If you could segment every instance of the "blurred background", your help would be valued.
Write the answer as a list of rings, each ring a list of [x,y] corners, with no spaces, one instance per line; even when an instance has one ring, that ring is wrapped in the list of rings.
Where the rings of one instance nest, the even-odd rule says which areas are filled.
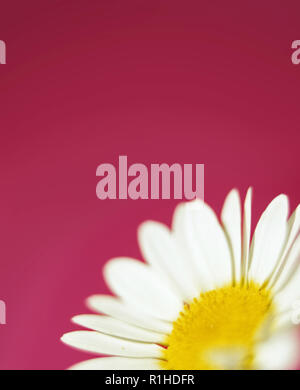
[[[125,255],[141,258],[136,238],[136,228],[145,219],[154,219],[170,224],[176,200],[99,200],[96,196],[96,167],[103,162],[117,165],[119,155],[128,155],[128,163],[182,163],[205,163],[205,200],[219,212],[226,193],[236,186],[244,197],[248,185],[254,186],[254,222],[272,197],[282,192],[289,195],[292,208],[300,201],[299,172],[300,123],[299,119],[300,67],[291,63],[291,42],[300,38],[299,25],[300,2],[294,0],[284,3],[278,0],[226,1],[202,1],[72,0],[2,0],[0,6],[0,38],[7,44],[7,65],[0,65],[0,173],[1,177],[0,228],[0,298],[7,304],[7,325],[0,325],[0,369],[63,369],[90,356],[69,348],[58,341],[62,334],[77,327],[69,322],[72,315],[88,312],[83,301],[91,294],[108,292],[101,273],[103,264],[111,257]]]

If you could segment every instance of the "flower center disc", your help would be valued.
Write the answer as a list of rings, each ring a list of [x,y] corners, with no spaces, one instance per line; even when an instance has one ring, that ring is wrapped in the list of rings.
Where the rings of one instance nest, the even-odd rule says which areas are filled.
[[[262,331],[266,329],[267,319],[271,319],[272,307],[271,292],[253,283],[247,286],[239,284],[234,286],[227,286],[203,293],[191,303],[185,305],[177,320],[173,324],[173,330],[166,340],[167,347],[163,353],[163,369],[197,370],[202,369],[251,369],[253,365],[255,344]]]

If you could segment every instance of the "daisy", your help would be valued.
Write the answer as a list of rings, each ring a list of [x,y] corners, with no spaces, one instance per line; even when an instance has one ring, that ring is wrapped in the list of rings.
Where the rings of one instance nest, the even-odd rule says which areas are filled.
[[[87,299],[88,306],[99,314],[78,315],[73,318],[73,322],[89,329],[67,333],[62,338],[63,342],[73,347],[97,354],[111,355],[77,363],[72,369],[195,369],[287,369],[295,367],[299,351],[299,344],[295,327],[292,320],[300,294],[300,269],[299,265],[300,245],[300,205],[288,219],[288,197],[281,194],[271,202],[260,217],[251,241],[250,237],[251,225],[252,188],[247,193],[242,210],[239,194],[235,189],[230,192],[224,203],[220,222],[212,209],[200,199],[179,204],[175,211],[171,230],[160,223],[149,221],[139,227],[138,238],[145,263],[129,258],[117,258],[109,261],[104,268],[104,277],[115,296],[95,295]]]

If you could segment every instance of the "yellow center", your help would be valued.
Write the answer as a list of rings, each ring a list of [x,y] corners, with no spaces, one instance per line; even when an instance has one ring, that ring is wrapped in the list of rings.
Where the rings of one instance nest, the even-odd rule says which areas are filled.
[[[167,336],[166,343],[167,347],[164,349],[162,367],[164,369],[187,369],[191,370],[208,369],[252,369],[254,362],[254,347],[258,339],[271,323],[273,309],[271,292],[255,284],[251,283],[247,286],[241,284],[227,286],[203,293],[191,303],[185,305],[177,320],[174,322],[171,334]]]

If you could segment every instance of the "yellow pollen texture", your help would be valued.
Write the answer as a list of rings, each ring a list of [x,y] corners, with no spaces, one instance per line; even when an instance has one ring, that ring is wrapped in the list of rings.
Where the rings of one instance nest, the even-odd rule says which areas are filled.
[[[264,325],[271,316],[273,310],[272,305],[271,292],[251,282],[248,286],[240,284],[227,286],[203,293],[191,303],[185,305],[177,320],[173,324],[172,332],[167,336],[166,343],[167,347],[164,349],[162,367],[164,369],[198,370],[203,369],[253,369],[254,347],[258,336]]]

